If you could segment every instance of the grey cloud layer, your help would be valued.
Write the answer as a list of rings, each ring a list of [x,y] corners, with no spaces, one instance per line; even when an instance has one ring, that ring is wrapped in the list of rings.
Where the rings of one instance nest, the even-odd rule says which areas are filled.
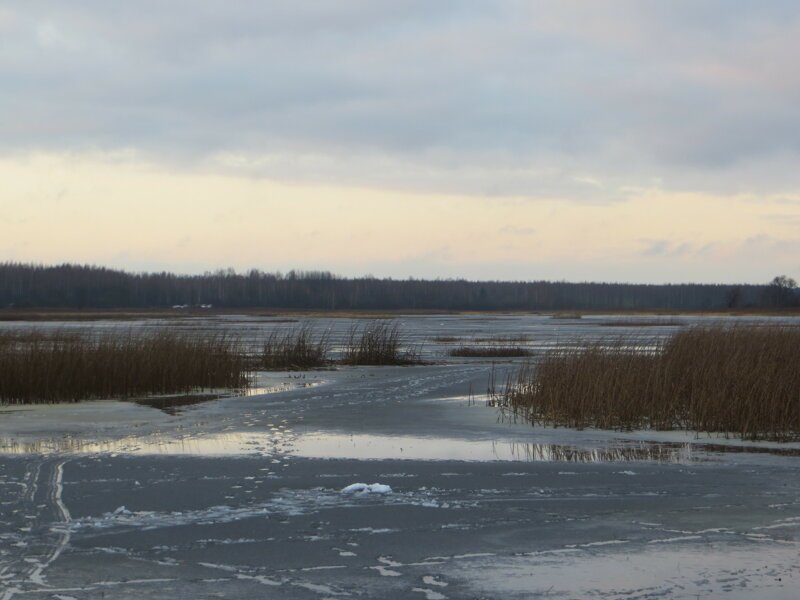
[[[6,154],[34,150],[132,149],[151,159],[292,179],[484,194],[559,195],[578,198],[614,199],[626,185],[650,186],[655,180],[673,188],[770,193],[794,192],[800,185],[800,169],[791,169],[800,155],[800,75],[793,62],[800,53],[800,5],[796,2],[597,1],[403,2],[366,0],[269,2],[140,1],[136,2],[11,0],[0,7],[0,146]]]

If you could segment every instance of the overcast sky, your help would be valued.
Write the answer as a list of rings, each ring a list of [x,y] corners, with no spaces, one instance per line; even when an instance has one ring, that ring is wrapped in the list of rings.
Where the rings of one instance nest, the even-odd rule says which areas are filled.
[[[800,276],[800,3],[793,1],[408,1],[73,1],[6,0],[0,4],[0,260],[91,262],[132,269],[169,269],[191,272],[220,267],[279,269],[322,268],[349,275],[650,281],[764,281],[779,273]]]

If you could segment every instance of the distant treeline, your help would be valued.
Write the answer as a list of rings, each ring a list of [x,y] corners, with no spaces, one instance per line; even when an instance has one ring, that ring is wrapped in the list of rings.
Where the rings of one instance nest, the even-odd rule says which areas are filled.
[[[342,278],[326,272],[267,273],[254,270],[247,273],[237,273],[231,269],[200,275],[179,275],[168,273],[131,273],[99,267],[74,265],[44,266],[16,263],[0,263],[0,307],[80,309],[85,308],[148,308],[209,305],[220,308],[355,309],[446,310],[618,310],[623,309],[708,310],[732,308],[775,308],[800,305],[800,298],[792,280],[782,277],[763,285],[574,283],[542,281],[524,282],[492,281]]]

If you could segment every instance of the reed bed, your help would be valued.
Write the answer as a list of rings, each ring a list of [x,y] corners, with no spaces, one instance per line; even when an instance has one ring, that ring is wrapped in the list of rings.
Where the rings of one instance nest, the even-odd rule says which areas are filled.
[[[474,339],[475,342],[486,343],[490,343],[510,345],[527,342],[531,340],[531,336],[526,334],[510,334],[508,335],[499,335],[487,337],[479,337]]]
[[[328,354],[330,350],[330,333],[326,332],[317,337],[309,326],[302,327],[284,332],[273,331],[264,342],[262,351],[259,357],[258,366],[268,370],[300,370],[320,368],[328,364]]]
[[[318,368],[338,364],[354,366],[404,365],[420,363],[416,350],[407,348],[399,325],[394,322],[375,321],[352,326],[342,341],[340,357],[336,360],[330,358],[332,348],[330,331],[318,337],[310,327],[305,326],[285,332],[272,332],[263,345],[263,348],[256,361],[257,367],[269,370],[301,370]]]
[[[728,328],[718,326],[683,329],[667,340],[632,346],[621,341],[565,350],[543,356],[536,365],[527,364],[508,380],[504,390],[498,393],[490,389],[490,402],[533,424],[582,428],[689,430],[737,435],[743,439],[796,440],[800,435],[800,332],[797,328],[736,326]]]
[[[450,336],[436,336],[431,339],[435,342],[440,343],[453,343],[461,341],[462,337]]]
[[[102,398],[131,398],[146,395],[184,393],[209,389],[245,389],[249,382],[249,369],[246,358],[238,349],[238,341],[224,334],[190,333],[167,330],[155,332],[136,332],[128,331],[96,334],[92,332],[73,333],[32,331],[0,333],[0,402],[8,404],[69,402]]]
[[[379,322],[378,321],[359,325],[355,325],[350,329],[344,345],[341,363],[348,365],[408,365],[420,363],[419,354],[415,349],[406,347],[406,342],[403,338],[399,325],[395,323]]]
[[[453,357],[476,358],[504,358],[529,357],[534,354],[530,349],[519,346],[460,346],[449,351],[449,355]]]

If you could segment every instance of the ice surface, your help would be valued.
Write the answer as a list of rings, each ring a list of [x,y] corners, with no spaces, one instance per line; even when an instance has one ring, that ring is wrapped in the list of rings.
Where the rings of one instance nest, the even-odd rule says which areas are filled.
[[[795,599],[800,575],[797,564],[800,537],[800,443],[751,442],[691,432],[628,432],[537,427],[500,420],[494,408],[466,400],[467,389],[484,390],[492,365],[488,360],[453,361],[432,343],[425,351],[437,364],[408,367],[345,367],[316,374],[280,374],[289,384],[284,392],[207,402],[174,416],[130,403],[100,401],[70,405],[0,408],[0,598],[97,598],[110,593],[120,599],[186,600],[201,597],[262,598],[267,585],[270,597],[303,600],[314,597],[460,598],[601,597],[628,600],[647,598]],[[400,317],[414,344],[441,334],[469,339],[523,333],[533,347],[544,349],[606,336],[663,334],[666,330],[599,327],[594,316],[567,322],[534,315],[482,316]],[[241,320],[242,334],[261,335],[262,320]],[[509,364],[497,363],[499,382]],[[336,321],[345,334],[351,322]],[[328,385],[304,385],[324,379]]]

